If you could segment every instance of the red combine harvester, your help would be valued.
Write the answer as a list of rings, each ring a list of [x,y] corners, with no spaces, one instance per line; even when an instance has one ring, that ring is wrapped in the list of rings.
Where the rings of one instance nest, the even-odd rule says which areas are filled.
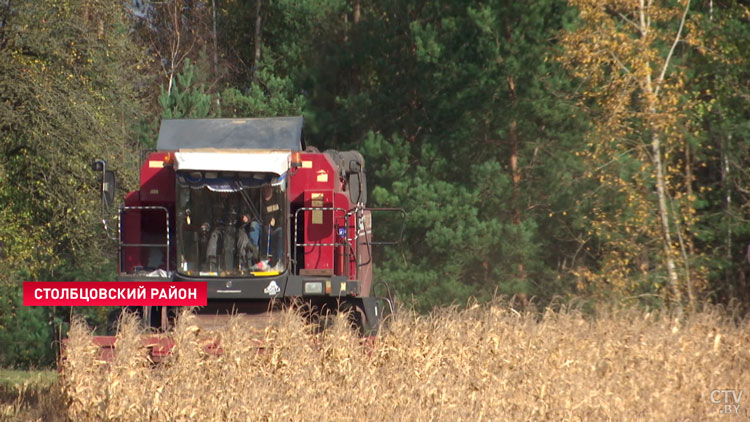
[[[401,209],[368,209],[364,158],[357,152],[320,151],[304,144],[301,116],[274,118],[208,119],[175,119],[162,121],[156,152],[150,153],[140,169],[140,189],[127,194],[119,211],[117,238],[119,244],[118,281],[203,281],[207,283],[208,305],[197,310],[201,325],[216,326],[230,314],[238,313],[248,320],[248,325],[265,326],[270,322],[272,312],[290,304],[301,305],[311,321],[346,310],[362,335],[374,335],[384,314],[393,311],[390,297],[376,298],[373,294],[372,245],[396,242],[374,242],[372,238],[372,211],[405,212]],[[139,314],[147,327],[166,330],[178,310],[165,307],[141,307],[129,309]],[[102,172],[102,197],[106,209],[114,202],[114,176],[103,161],[96,161],[94,169]],[[113,347],[114,337],[98,337],[94,340],[104,348]],[[152,355],[158,355],[164,347],[153,343]]]

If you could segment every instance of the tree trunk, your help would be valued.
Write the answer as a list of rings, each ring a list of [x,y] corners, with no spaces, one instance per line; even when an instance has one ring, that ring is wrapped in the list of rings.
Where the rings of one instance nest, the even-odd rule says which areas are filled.
[[[519,154],[518,149],[518,144],[517,123],[516,119],[511,119],[509,126],[510,156],[510,163],[512,183],[512,196],[511,200],[512,206],[512,222],[515,224],[521,224],[521,219],[520,201],[519,197],[520,191],[521,174],[518,163]]]
[[[667,268],[668,276],[668,284],[677,303],[682,304],[679,280],[674,259],[675,255],[669,219],[669,209],[667,203],[667,191],[663,165],[661,157],[661,141],[658,131],[654,130],[651,140],[652,158],[656,180],[659,214],[662,230],[662,238],[664,254],[664,262]],[[657,115],[657,101],[671,58],[680,39],[690,4],[690,0],[688,0],[674,41],[666,57],[660,74],[653,85],[652,83],[650,66],[646,65],[642,86],[646,92],[648,101],[648,113],[652,116]],[[647,6],[644,0],[639,0],[639,27],[642,37],[646,38],[650,28],[650,1]],[[686,274],[689,274],[689,264],[685,256]]]
[[[360,22],[361,16],[361,1],[359,0],[354,0],[353,15],[353,22],[355,25]]]
[[[351,90],[352,94],[356,95],[360,92],[361,84],[361,74],[359,65],[356,61],[351,70]],[[354,0],[353,10],[352,27],[352,32],[358,30],[355,28],[359,23],[361,19],[361,0]],[[349,35],[347,32],[347,41]],[[350,29],[347,26],[347,31]],[[356,48],[356,45],[353,47]]]
[[[721,147],[722,166],[721,181],[722,188],[725,193],[725,220],[727,227],[725,243],[726,247],[726,254],[727,262],[732,262],[732,248],[733,250],[732,239],[733,235],[732,228],[732,204],[731,189],[729,175],[730,171],[728,154],[729,144],[731,141],[731,136],[730,134],[725,142],[722,138]],[[734,284],[731,281],[732,275],[730,271],[731,266],[725,269],[725,280],[726,286],[731,286]]]
[[[685,156],[685,167],[686,189],[688,196],[688,200],[691,202],[694,194],[692,187],[693,176],[692,167],[692,156],[689,142],[686,143]],[[692,277],[689,275],[686,280],[686,285],[689,303],[692,310],[695,310],[696,301]],[[692,240],[686,235],[686,242],[688,247],[689,257],[695,256],[694,246]],[[685,258],[687,261],[688,257]]]
[[[212,0],[212,18],[213,34],[212,32],[213,40],[213,73],[215,79],[218,71],[218,59],[217,36],[217,26],[216,7],[215,0]]]
[[[251,79],[255,80],[256,71],[260,61],[261,57],[262,31],[262,21],[261,12],[262,0],[256,0],[256,17],[255,21],[254,42],[254,50],[253,65],[251,71]]]
[[[520,188],[521,174],[518,163],[518,155],[519,141],[517,131],[517,120],[512,117],[509,126],[510,160],[510,164],[512,184],[512,197],[511,201],[512,211],[512,220],[514,224],[520,224],[521,220],[521,214],[519,200],[519,192]],[[509,92],[509,96],[512,107],[516,101],[515,82],[513,76],[508,76],[507,81]]]
[[[174,34],[173,38],[170,42],[171,47],[169,65],[170,66],[168,74],[168,95],[170,95],[173,87],[175,74],[177,70],[177,63],[181,44],[180,12],[179,11],[177,2],[175,1],[171,10],[171,16],[174,29]]]
[[[104,20],[101,18],[99,18],[97,24],[97,36],[100,40],[104,38]]]
[[[656,174],[656,186],[657,190],[659,214],[662,228],[663,242],[663,246],[665,257],[665,262],[668,273],[668,282],[669,286],[672,291],[675,301],[681,303],[681,295],[679,287],[679,281],[674,260],[674,255],[671,232],[669,224],[669,211],[667,206],[666,189],[662,159],[661,158],[661,141],[658,135],[654,134],[651,142],[654,170]]]
[[[216,7],[215,0],[212,0],[212,18],[213,34],[212,32],[213,40],[213,76],[215,81],[219,80],[218,79],[218,58],[217,35],[217,24]],[[221,105],[220,96],[216,96],[215,101],[216,111],[221,118]]]
[[[520,184],[522,175],[519,166],[519,140],[517,128],[517,120],[513,116],[509,123],[510,162],[511,177],[512,183],[511,203],[512,209],[512,223],[516,225],[520,224],[522,220],[520,202]],[[509,90],[509,97],[511,104],[511,110],[515,109],[516,98],[515,81],[513,75],[506,78]],[[525,270],[524,262],[519,262],[517,267],[519,279],[525,280],[527,277]]]

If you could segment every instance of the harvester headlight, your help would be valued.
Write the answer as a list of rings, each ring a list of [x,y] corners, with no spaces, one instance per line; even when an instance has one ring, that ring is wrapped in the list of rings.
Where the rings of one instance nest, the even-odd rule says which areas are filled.
[[[311,295],[315,294],[319,295],[323,293],[323,286],[322,282],[305,282],[304,285],[304,294],[309,295]]]

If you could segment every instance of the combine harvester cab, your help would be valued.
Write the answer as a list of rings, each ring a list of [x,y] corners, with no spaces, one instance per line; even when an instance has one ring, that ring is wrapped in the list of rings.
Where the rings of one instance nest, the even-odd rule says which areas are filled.
[[[275,118],[211,119],[175,119],[162,121],[156,151],[149,154],[140,171],[140,189],[127,194],[119,211],[117,240],[119,245],[118,281],[148,282],[153,281],[201,281],[207,283],[208,306],[197,310],[201,326],[209,328],[219,326],[231,314],[238,313],[247,319],[249,327],[265,328],[271,321],[273,312],[289,305],[302,306],[312,320],[344,310],[349,312],[360,333],[365,336],[375,335],[384,314],[393,311],[390,298],[375,298],[372,293],[372,245],[396,242],[374,242],[372,238],[372,211],[405,212],[401,209],[368,209],[364,158],[357,152],[320,151],[304,145],[301,116]],[[178,309],[163,307],[140,307],[129,309],[139,314],[147,327],[165,331]],[[102,171],[102,196],[106,206],[113,202],[114,177],[100,160],[94,168]],[[158,356],[171,347],[156,336],[145,340]],[[98,337],[94,340],[104,348],[113,348],[113,337]]]

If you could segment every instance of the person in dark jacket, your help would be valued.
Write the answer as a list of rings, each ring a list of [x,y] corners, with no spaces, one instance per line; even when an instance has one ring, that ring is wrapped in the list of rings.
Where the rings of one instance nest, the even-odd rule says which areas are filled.
[[[283,208],[282,203],[282,195],[281,191],[277,189],[273,189],[271,185],[268,184],[263,186],[262,193],[262,202],[261,211],[263,222],[262,228],[267,237],[266,252],[269,258],[269,265],[273,268],[283,257],[284,250],[283,237],[282,217],[281,213]]]
[[[263,256],[269,259],[265,262],[271,267],[276,266],[279,262],[283,262],[284,247],[283,238],[283,202],[282,192],[267,184],[262,187],[260,214],[261,214],[261,221],[253,220],[247,215],[243,215],[242,220],[244,224],[242,228],[248,230],[247,239],[240,235],[237,247],[241,249],[240,254],[244,251],[247,261],[262,261]],[[261,267],[260,263],[255,267]]]
[[[237,250],[239,258],[239,269],[241,272],[247,270],[259,260],[258,237],[260,225],[257,221],[251,221],[249,215],[245,214],[240,218],[240,226],[237,232]],[[250,238],[249,233],[253,233],[253,239]]]

